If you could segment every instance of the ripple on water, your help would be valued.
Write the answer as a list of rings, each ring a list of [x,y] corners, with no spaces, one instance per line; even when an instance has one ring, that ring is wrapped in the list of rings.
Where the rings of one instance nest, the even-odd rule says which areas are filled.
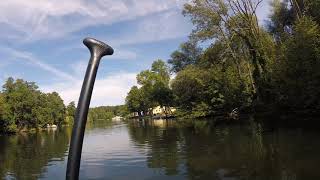
[[[275,133],[265,134],[248,132],[248,128],[232,127],[222,128],[216,127],[210,131],[202,132],[195,132],[192,128],[174,127],[167,126],[159,127],[139,123],[131,122],[127,124],[108,125],[89,128],[85,135],[80,173],[80,179],[201,179],[222,179],[226,180],[243,179],[273,179],[277,180],[288,179],[320,179],[320,174],[317,169],[320,159],[318,153],[320,149],[320,136],[319,132],[290,131],[281,129]],[[65,170],[67,161],[69,139],[71,131],[59,131],[59,133],[44,133],[40,135],[0,137],[0,178],[11,179],[64,179]]]

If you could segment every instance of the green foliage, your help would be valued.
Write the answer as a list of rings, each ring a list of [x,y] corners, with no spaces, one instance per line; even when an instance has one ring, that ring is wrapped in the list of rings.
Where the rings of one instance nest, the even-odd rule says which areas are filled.
[[[273,14],[270,16],[270,20],[268,25],[268,29],[273,35],[277,41],[281,41],[281,40],[286,38],[287,35],[291,32],[292,26],[294,22],[295,17],[293,11],[290,9],[288,9],[288,1],[286,1],[274,0],[272,3],[273,10]]]
[[[294,109],[320,109],[320,104],[319,97],[320,91],[319,89],[320,85],[319,81],[320,75],[319,68],[320,70],[320,29],[318,24],[309,17],[303,17],[297,21],[293,27],[293,34],[281,45],[283,47],[280,54],[284,54],[278,58],[282,58],[276,67],[277,73],[275,76],[275,80],[274,84],[278,93],[279,104]]]
[[[195,103],[201,102],[201,98],[204,94],[205,85],[204,80],[205,82],[207,73],[193,66],[189,66],[178,74],[172,83],[172,88],[179,106],[183,109],[188,110],[192,110],[193,107]]]
[[[39,88],[32,82],[26,82],[18,78],[15,82],[12,78],[9,78],[3,87],[3,94],[6,102],[9,108],[9,110],[8,117],[9,121],[15,121],[15,123],[19,128],[28,127],[36,127],[37,124],[35,120],[36,118],[36,113],[37,112],[33,111],[33,107],[37,106],[39,99],[40,92],[36,89]]]
[[[111,110],[110,112],[109,110],[102,107],[99,107],[95,108],[91,108],[88,115],[88,120],[91,121],[100,121],[111,120],[112,117],[114,117],[114,115]]]
[[[123,105],[119,105],[121,106],[103,106],[94,108],[90,108],[88,116],[88,121],[92,122],[99,121],[110,121],[113,117],[118,116],[124,117],[127,116],[128,113],[125,106]]]
[[[73,124],[74,122],[76,110],[75,103],[73,100],[72,102],[70,102],[66,108],[66,115],[65,119],[64,124]]]
[[[64,121],[65,117],[65,106],[62,99],[59,95],[58,93],[54,92],[52,93],[48,93],[47,95],[48,107],[49,107],[51,111],[50,114],[53,120],[52,123],[55,124],[60,124]]]
[[[76,112],[75,102],[73,101],[71,102],[70,102],[68,106],[67,105],[66,110],[67,116],[71,116],[74,117]]]
[[[32,107],[35,116],[34,120],[37,122],[35,122],[38,126],[42,127],[48,124],[62,124],[65,119],[65,107],[61,98],[56,92],[46,94],[42,93],[39,92],[38,97],[38,101],[36,105]]]
[[[274,0],[272,4],[273,8],[273,12],[271,16],[270,15],[270,20],[268,28],[271,33],[275,36],[277,40],[286,39],[292,34],[295,23],[298,20],[304,16],[307,16],[313,20],[318,24],[320,23],[320,15],[319,11],[320,5],[320,0],[286,0],[282,1],[278,0]]]
[[[190,18],[195,27],[188,42],[182,44],[179,50],[173,52],[168,62],[176,76],[168,86],[169,80],[164,80],[160,77],[170,77],[165,75],[160,75],[152,69],[141,72],[136,79],[141,87],[135,87],[127,98],[136,94],[136,106],[143,104],[148,108],[156,105],[175,104],[178,110],[176,114],[192,118],[197,117],[214,116],[222,114],[226,115],[235,109],[248,111],[251,107],[255,110],[307,111],[316,114],[320,108],[319,96],[320,92],[320,49],[320,41],[319,14],[320,0],[296,0],[292,1],[286,0],[282,1],[276,0],[272,3],[273,10],[267,31],[260,26],[256,14],[260,1],[256,0],[193,0],[184,6],[183,14]],[[212,42],[210,46],[202,51],[196,44],[200,41]],[[131,112],[137,110],[133,108],[129,108]],[[158,65],[164,67],[163,63]]]
[[[11,133],[15,132],[17,128],[13,120],[12,122],[12,119],[9,119],[9,107],[5,100],[4,96],[1,92],[0,95],[0,132],[6,132]]]
[[[155,80],[158,80],[163,82],[164,83],[168,83],[170,79],[170,74],[169,76],[168,68],[165,62],[161,60],[157,60],[155,61],[154,61],[151,68],[151,72],[152,72],[155,78]]]
[[[113,109],[113,112],[115,116],[127,117],[129,114],[129,112],[126,105],[117,105],[119,106],[115,106],[109,107]]]
[[[212,0],[208,1],[202,0],[194,0],[190,3],[185,4],[183,14],[190,17],[195,28],[191,35],[192,38],[199,41],[208,40],[212,41],[212,47],[218,48],[220,52],[209,55],[213,56],[223,62],[229,61],[228,65],[237,65],[238,77],[243,81],[247,81],[248,76],[250,76],[250,84],[255,100],[263,102],[265,99],[263,91],[267,80],[267,67],[270,62],[274,61],[274,44],[270,35],[259,26],[258,19],[256,15],[257,8],[260,1],[255,0],[251,1],[243,0],[227,0],[223,1],[219,0]],[[208,58],[211,62],[217,60]],[[205,63],[203,59],[201,63]],[[246,69],[242,67],[246,65]]]
[[[132,112],[138,112],[139,114],[139,116],[141,116],[141,112],[146,110],[147,108],[145,104],[145,99],[142,90],[137,87],[138,86],[133,86],[129,92],[126,98],[126,105],[129,111]]]
[[[13,78],[8,78],[3,86],[3,90],[0,94],[0,133],[14,133],[20,130],[41,128],[46,126],[47,124],[52,125],[62,125],[73,124],[75,117],[76,110],[75,103],[71,102],[66,108],[58,93],[55,92],[51,93],[44,93],[38,90],[37,85],[33,82],[28,82],[21,79],[14,80]],[[122,105],[120,106],[111,106],[92,108],[89,111],[88,117],[89,121],[106,120],[110,120],[115,116],[121,116],[125,117],[128,113],[126,106]]]
[[[64,121],[65,117],[65,107],[62,100],[58,94],[54,92],[46,94],[39,91],[38,88],[34,82],[28,82],[21,79],[14,80],[13,78],[9,78],[3,86],[3,91],[0,96],[0,121],[1,127],[0,131],[8,133],[15,132],[20,129],[27,128],[36,128],[45,126],[47,124],[60,124]]]
[[[146,70],[141,72],[137,75],[137,82],[142,87],[133,86],[129,92],[126,98],[126,106],[130,112],[138,112],[139,116],[143,116],[147,115],[152,108],[158,105],[162,107],[165,106],[170,107],[173,103],[173,95],[169,85],[170,78],[169,69],[166,64],[166,63],[161,60],[157,60],[153,62],[150,70]]]
[[[232,111],[232,109],[247,106],[250,101],[250,97],[249,94],[243,86],[241,80],[237,79],[237,69],[233,66],[227,67],[226,69],[221,65],[217,64],[215,67],[205,69],[193,66],[189,66],[184,70],[178,73],[172,83],[172,87],[180,113],[189,114],[189,117],[202,117],[220,114],[226,111]]]
[[[171,71],[176,73],[182,70],[187,66],[196,64],[200,58],[202,51],[202,49],[198,47],[196,41],[190,41],[180,45],[180,50],[174,51],[171,55],[171,59],[168,60],[168,62],[171,66]]]

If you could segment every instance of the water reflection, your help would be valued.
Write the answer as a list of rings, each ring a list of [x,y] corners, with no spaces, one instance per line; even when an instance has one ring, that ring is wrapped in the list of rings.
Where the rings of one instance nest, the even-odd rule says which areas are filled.
[[[319,134],[315,132],[307,132],[300,130],[279,129],[271,132],[264,131],[261,125],[253,122],[249,125],[242,126],[222,127],[210,127],[206,121],[201,122],[197,122],[185,127],[181,127],[174,122],[170,121],[157,121],[153,122],[135,121],[129,124],[129,133],[134,142],[140,147],[149,146],[147,160],[149,168],[163,169],[166,175],[174,175],[183,176],[189,179],[275,179],[283,180],[308,179],[319,179],[320,175],[317,171],[316,166],[320,159],[317,153],[320,149],[320,143],[316,140]]]
[[[65,159],[65,155],[68,149],[69,138],[72,131],[62,128],[64,129],[56,130],[44,131],[32,134],[22,133],[18,135],[14,136],[0,136],[0,177],[10,179],[36,179],[40,178],[42,174],[46,172],[48,167],[47,165],[52,161],[62,161]]]
[[[131,120],[127,123],[116,123],[100,122],[92,124],[88,124],[84,140],[82,159],[80,171],[80,179],[178,179],[249,180],[291,180],[320,179],[320,173],[317,169],[320,161],[319,151],[320,151],[319,132],[296,129],[278,129],[270,130],[252,120],[248,125],[219,126],[215,127],[210,125],[210,121],[191,121],[187,124],[171,120],[141,121]],[[67,156],[68,144],[71,133],[71,128],[65,128],[54,131],[45,131],[33,134],[21,134],[14,136],[0,136],[0,178],[9,179],[64,179]]]

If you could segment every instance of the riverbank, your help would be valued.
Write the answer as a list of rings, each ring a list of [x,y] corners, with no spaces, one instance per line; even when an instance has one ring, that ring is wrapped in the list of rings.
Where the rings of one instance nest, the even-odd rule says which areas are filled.
[[[216,126],[223,125],[248,124],[252,121],[274,127],[280,127],[307,128],[318,127],[320,123],[319,119],[320,115],[317,111],[313,110],[308,110],[284,111],[280,111],[276,109],[267,108],[262,106],[258,108],[244,108],[240,110],[236,109],[230,112],[221,113],[214,116],[195,117],[189,113],[179,113],[175,114],[167,119],[173,119],[177,121],[182,124],[186,124],[192,122],[202,121],[206,121]],[[151,120],[166,119],[165,116],[159,117],[158,116],[154,117],[147,116],[145,117],[135,117],[130,119]]]

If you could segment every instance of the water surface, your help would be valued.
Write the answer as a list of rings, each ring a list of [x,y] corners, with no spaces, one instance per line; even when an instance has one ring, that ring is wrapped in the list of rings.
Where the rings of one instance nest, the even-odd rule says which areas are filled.
[[[320,133],[316,131],[280,128],[271,130],[257,124],[210,127],[207,122],[198,122],[188,126],[179,124],[174,121],[158,121],[131,121],[127,123],[99,123],[88,126],[85,135],[80,174],[80,179],[195,179],[240,180],[244,179],[253,180],[305,180],[320,179],[320,172],[318,168],[320,161]],[[47,131],[31,134],[21,134],[13,136],[0,136],[0,178],[7,179],[64,179],[68,150],[68,145],[71,134],[71,129],[66,127],[53,131]]]

